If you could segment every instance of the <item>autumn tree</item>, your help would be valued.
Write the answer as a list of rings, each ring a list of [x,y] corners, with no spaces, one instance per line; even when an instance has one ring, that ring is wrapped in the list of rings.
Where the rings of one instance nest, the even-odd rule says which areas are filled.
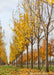
[[[40,69],[40,63],[39,58],[40,60],[39,56],[40,58],[39,53],[39,48],[40,46],[39,45],[42,38],[45,37],[46,43],[46,71],[48,71],[48,35],[53,29],[54,28],[51,22],[53,22],[53,19],[51,20],[53,12],[53,5],[49,5],[49,3],[47,1],[43,0],[33,0],[35,1],[29,0],[25,0],[22,5],[23,5],[23,8],[25,13],[20,13],[19,16],[19,20],[18,21],[14,20],[14,29],[13,29],[16,35],[17,41],[17,43],[18,49],[22,56],[23,50],[24,52],[27,47],[27,61],[28,59],[28,46],[30,42],[31,46],[31,68],[33,68],[33,45],[35,41],[35,39],[37,39],[37,43],[38,57],[38,69]],[[27,62],[27,68],[28,66],[28,60]],[[47,7],[46,8],[46,9],[43,8]],[[25,8],[26,7],[28,8]]]
[[[2,28],[0,25],[0,57],[1,61],[3,61],[5,63],[7,63],[7,58],[5,49],[3,40],[2,37],[3,39]],[[0,63],[3,64],[1,62]]]
[[[52,19],[54,18],[52,16],[53,16],[53,5],[50,6],[51,10],[49,9],[49,5],[47,1],[47,4],[46,4],[46,9],[44,9],[44,6],[42,11],[44,12],[44,15],[46,15],[45,17],[43,17],[43,14],[40,19],[42,20],[43,25],[42,25],[44,30],[45,41],[46,40],[46,70],[48,72],[49,70],[48,70],[48,36],[49,36],[49,32],[51,32],[54,29],[54,27],[53,27]],[[45,18],[47,18],[45,19]],[[49,10],[50,10],[50,11]],[[47,14],[47,15],[46,14]]]

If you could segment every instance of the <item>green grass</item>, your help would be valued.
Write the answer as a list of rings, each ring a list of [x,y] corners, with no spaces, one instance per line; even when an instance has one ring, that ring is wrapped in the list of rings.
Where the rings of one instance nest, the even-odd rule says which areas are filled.
[[[53,71],[54,73],[54,65],[53,67],[49,67],[49,71]],[[45,71],[45,67],[40,67],[40,71],[41,70]],[[37,67],[32,68],[37,70]],[[23,68],[28,68],[25,66],[23,66]],[[28,67],[31,68],[31,66]]]
[[[6,66],[0,66],[0,71],[1,69],[5,69],[5,70],[10,68],[11,69],[15,69],[13,70],[18,69],[17,67],[5,65]]]
[[[10,75],[11,70],[12,71],[15,71],[20,68],[12,66],[4,65],[6,66],[0,66],[0,75]]]
[[[5,66],[0,66],[0,75],[10,75],[10,73],[12,73],[16,71],[18,71],[16,72],[20,71],[21,67],[19,65],[18,67],[14,66],[4,65]],[[54,67],[49,67],[49,71],[53,71],[54,73]],[[41,67],[40,70],[45,71],[45,67]],[[33,68],[37,70],[37,67],[35,67]],[[26,68],[26,66],[23,66],[23,68]],[[30,65],[29,68],[31,68]]]

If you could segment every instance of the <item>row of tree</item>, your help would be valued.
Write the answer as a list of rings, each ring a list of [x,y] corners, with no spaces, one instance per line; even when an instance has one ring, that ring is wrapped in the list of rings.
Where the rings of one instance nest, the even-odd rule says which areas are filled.
[[[28,67],[28,46],[31,46],[31,68],[33,68],[33,48],[34,50],[33,45],[37,43],[37,53],[38,65],[38,69],[40,69],[40,54],[43,48],[42,46],[41,51],[39,50],[40,46],[40,43],[43,38],[45,39],[45,43],[44,52],[45,52],[44,56],[46,57],[45,62],[46,60],[46,71],[48,72],[49,71],[48,67],[48,40],[49,34],[54,28],[54,21],[53,23],[54,20],[53,15],[54,17],[53,13],[54,9],[54,4],[53,6],[54,2],[53,0],[51,0],[51,3],[50,0],[49,1],[49,2],[45,0],[24,0],[22,4],[22,6],[21,10],[23,7],[24,13],[20,13],[19,11],[19,20],[16,20],[13,15],[14,23],[14,29],[11,30],[13,30],[15,34],[14,38],[14,42],[15,43],[11,44],[10,50],[11,48],[10,59],[11,62],[16,61],[14,60],[21,56],[21,60],[23,57],[23,53],[26,49],[27,51],[27,69]],[[11,53],[14,52],[13,54]],[[49,50],[50,48],[49,46]],[[14,59],[13,57],[14,55]],[[22,63],[22,61],[20,62]],[[22,64],[20,65],[22,66]],[[50,46],[50,43],[49,45]]]
[[[19,59],[17,55],[17,59],[18,58],[16,62],[13,60],[16,60],[17,51],[18,50],[14,48],[16,48],[14,44],[15,43],[11,44],[11,50],[10,48],[11,52],[10,57],[10,61],[12,64],[17,66],[18,65],[22,65],[23,67],[23,64],[27,64],[27,69],[28,67],[28,66],[31,61],[31,51],[29,49],[28,56],[29,57],[28,60],[27,62],[27,55],[28,54],[24,53],[23,54],[22,60],[20,54],[19,57],[20,55]],[[41,64],[42,62],[42,67],[45,62],[45,56],[46,54],[45,49],[46,43],[44,38],[43,41],[42,45],[40,44],[39,52],[40,58],[41,63],[40,61]],[[49,63],[50,61],[50,67],[51,65],[51,57],[53,56],[54,58],[54,53],[53,55],[54,51],[54,39],[50,39],[49,43],[50,42],[49,44],[48,42],[48,57],[50,57]],[[34,49],[33,52],[33,64],[37,62],[37,57],[38,57],[37,53],[37,49]],[[28,61],[28,65],[27,63]]]
[[[43,39],[42,47],[41,45],[39,49],[40,53],[39,51],[40,59],[42,61],[42,65],[44,61],[45,63],[45,58],[46,52],[45,51],[45,47],[46,43],[45,45],[45,40]],[[50,57],[50,61],[51,63],[51,57],[54,56],[53,54],[54,50],[54,46],[53,42],[54,38],[53,40],[52,38],[51,43],[48,43],[48,57]],[[37,60],[37,50],[35,48],[33,51],[33,62],[34,64]],[[23,63],[26,63],[27,61],[27,54],[25,52],[23,55]],[[28,55],[29,59],[28,57],[28,62],[32,61],[31,60],[31,50]],[[19,65],[21,61],[21,57],[20,57],[17,62],[18,62]],[[50,64],[50,65],[51,65],[52,64]]]

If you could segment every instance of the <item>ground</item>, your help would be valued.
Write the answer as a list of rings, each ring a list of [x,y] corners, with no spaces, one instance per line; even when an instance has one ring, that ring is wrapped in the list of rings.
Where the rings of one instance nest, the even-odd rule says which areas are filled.
[[[54,75],[54,67],[50,67],[52,68],[49,67],[49,70],[50,70],[47,74],[44,70],[46,69],[44,68],[41,69],[43,70],[37,70],[36,68],[32,69],[26,69],[25,65],[24,68],[23,68],[12,66],[4,65],[6,66],[0,66],[0,75]]]

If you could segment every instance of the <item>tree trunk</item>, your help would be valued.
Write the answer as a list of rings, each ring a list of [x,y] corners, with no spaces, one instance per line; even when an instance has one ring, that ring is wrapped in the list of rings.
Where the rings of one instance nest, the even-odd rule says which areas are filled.
[[[21,67],[23,67],[23,52],[21,52]]]
[[[31,69],[33,69],[33,36],[31,36]]]
[[[48,67],[48,27],[47,29],[46,40],[46,72],[49,72]]]
[[[38,29],[38,36],[37,41],[37,45],[38,57],[38,71],[40,68],[40,63],[39,52],[39,41],[40,43],[39,36],[39,26]]]
[[[28,45],[27,47],[27,69],[28,67]]]
[[[39,35],[38,37],[37,44],[38,56],[38,71],[40,68],[40,64],[39,53]]]
[[[17,56],[16,58],[16,67],[17,65]]]

